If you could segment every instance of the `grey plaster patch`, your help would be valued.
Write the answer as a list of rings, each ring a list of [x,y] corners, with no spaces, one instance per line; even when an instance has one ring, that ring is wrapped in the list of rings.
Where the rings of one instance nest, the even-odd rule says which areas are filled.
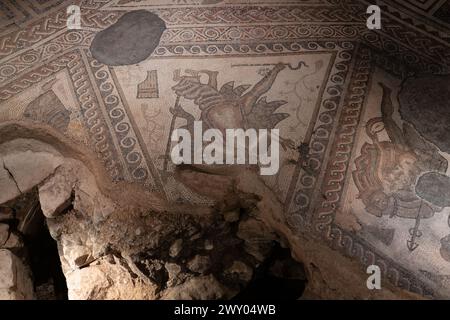
[[[375,226],[368,225],[364,225],[366,226],[363,226],[363,233],[368,234],[379,240],[381,242],[387,246],[391,245],[392,242],[394,237],[395,231],[395,229],[389,228],[383,228]]]
[[[450,177],[440,173],[435,172],[431,172],[425,174],[420,177],[417,183],[416,188],[416,192],[418,196],[427,201],[437,206],[442,207],[450,207]]]
[[[166,28],[165,22],[155,14],[145,10],[138,10],[124,14],[116,23],[104,30],[99,32],[95,37],[90,48],[93,57],[103,64],[114,66],[135,64],[148,58],[158,45],[163,32]]]
[[[441,76],[433,75],[407,79],[404,83],[401,91],[399,95],[400,112],[403,119],[414,125],[419,134],[445,152],[450,152],[450,111],[450,75]]]

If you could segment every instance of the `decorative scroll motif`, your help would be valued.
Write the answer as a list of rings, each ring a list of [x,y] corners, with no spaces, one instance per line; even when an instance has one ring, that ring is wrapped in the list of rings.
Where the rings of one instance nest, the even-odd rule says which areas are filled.
[[[346,231],[334,222],[341,203],[346,183],[351,175],[350,163],[355,147],[355,138],[369,90],[372,70],[378,68],[401,80],[414,74],[444,74],[450,71],[450,56],[449,31],[442,19],[448,6],[437,7],[437,1],[421,1],[426,9],[412,8],[408,1],[385,1],[384,29],[379,32],[368,31],[365,27],[365,9],[368,1],[329,0],[278,5],[255,2],[251,5],[229,6],[223,1],[216,4],[152,7],[152,11],[165,21],[168,28],[163,35],[160,44],[149,59],[206,58],[282,56],[294,53],[323,53],[332,56],[323,91],[319,95],[318,112],[311,121],[312,126],[299,149],[300,153],[284,201],[286,218],[291,229],[325,240],[332,248],[358,260],[364,265],[377,264],[392,284],[426,296],[439,296],[414,274],[403,268],[355,234]],[[114,24],[126,11],[120,6],[105,0],[80,1],[83,30],[66,31],[66,12],[60,1],[32,1],[34,14],[22,17],[23,27],[11,23],[12,16],[8,9],[13,2],[9,0],[0,3],[0,10],[7,19],[8,28],[0,34],[0,103],[4,105],[61,72],[67,72],[73,96],[78,101],[82,123],[89,136],[89,144],[102,160],[113,179],[136,181],[153,190],[166,192],[161,176],[162,166],[147,149],[147,141],[151,144],[168,137],[162,134],[169,124],[157,122],[161,109],[153,108],[152,102],[169,90],[158,83],[165,76],[151,67],[142,84],[133,83],[133,99],[139,98],[138,107],[142,120],[133,114],[116,75],[117,69],[100,64],[90,57],[88,49],[96,32]],[[367,126],[372,140],[364,146],[353,175],[368,213],[407,215],[398,205],[402,199],[396,190],[387,191],[370,172],[379,167],[378,161],[394,156],[402,156],[409,161],[412,155],[390,150],[395,143],[377,144],[376,131],[380,122],[374,121]],[[24,117],[50,125],[66,133],[69,112],[53,91],[47,90],[26,103]],[[421,207],[418,222],[411,231],[410,249],[419,244],[423,219],[438,213],[438,208],[427,205]],[[415,17],[425,11],[428,17],[436,16],[430,26],[399,13],[402,6],[408,6]],[[450,239],[441,238],[442,255],[449,259]],[[245,93],[240,86],[225,86],[226,94]],[[392,229],[382,229],[385,244],[392,242]],[[443,173],[441,169],[432,167],[427,169]],[[50,12],[38,8],[48,5]],[[122,2],[128,6],[132,1]],[[49,105],[42,109],[37,106]]]

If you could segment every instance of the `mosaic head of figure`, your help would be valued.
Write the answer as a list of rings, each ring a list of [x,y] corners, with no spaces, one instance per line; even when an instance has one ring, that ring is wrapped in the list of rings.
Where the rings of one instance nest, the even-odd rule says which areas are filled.
[[[418,160],[414,153],[410,152],[403,152],[395,155],[395,162],[384,168],[381,175],[382,177],[381,181],[386,191],[392,192],[396,192],[400,190],[407,190],[411,189],[415,182],[420,172],[420,169],[417,164]]]

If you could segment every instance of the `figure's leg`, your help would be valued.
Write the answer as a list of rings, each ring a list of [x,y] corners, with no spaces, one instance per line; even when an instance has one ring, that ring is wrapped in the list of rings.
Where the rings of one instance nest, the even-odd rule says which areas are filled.
[[[279,72],[287,67],[283,64],[279,63],[262,79],[248,92],[242,96],[243,109],[245,114],[249,114],[251,112],[252,106],[256,103],[260,96],[269,91],[275,80]]]

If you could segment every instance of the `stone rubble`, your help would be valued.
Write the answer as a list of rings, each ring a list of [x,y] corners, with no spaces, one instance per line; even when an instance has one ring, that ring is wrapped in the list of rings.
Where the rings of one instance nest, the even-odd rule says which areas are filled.
[[[28,300],[34,298],[34,294],[33,285],[30,272],[26,266],[10,251],[5,249],[0,249],[0,300]]]
[[[211,195],[215,204],[195,207],[168,204],[157,196],[131,184],[112,183],[102,174],[93,174],[96,161],[81,161],[61,153],[41,142],[34,143],[30,151],[40,159],[34,163],[19,163],[37,172],[25,178],[23,174],[16,174],[18,169],[12,162],[22,149],[31,145],[27,140],[12,140],[6,146],[0,145],[0,150],[6,150],[3,157],[17,181],[11,185],[11,178],[1,180],[5,175],[0,165],[0,185],[13,190],[1,199],[0,204],[10,202],[19,193],[14,189],[16,182],[24,196],[34,187],[51,236],[56,240],[62,268],[67,281],[69,299],[229,299],[252,281],[256,269],[263,264],[270,255],[275,243],[290,247],[295,260],[304,262],[306,274],[299,274],[295,270],[304,267],[282,262],[273,266],[275,274],[286,271],[289,276],[297,279],[305,275],[308,280],[329,277],[329,268],[324,266],[320,273],[311,272],[311,265],[323,256],[305,255],[304,251],[316,248],[312,243],[294,238],[280,215],[281,207],[252,170],[217,175],[212,171],[201,172],[191,168],[176,173],[179,182],[189,185],[201,194]],[[2,297],[32,299],[33,295],[32,281],[26,266],[8,250],[1,249],[5,259],[9,259],[9,267],[1,263],[3,282],[0,289]],[[4,248],[22,248],[24,244],[19,233],[10,231],[7,223],[13,219],[23,219],[4,206],[0,206],[0,242]],[[306,291],[311,295],[332,296],[333,291],[324,289],[321,280],[313,280]],[[10,278],[15,271],[18,276]],[[362,289],[354,294],[361,294]]]

